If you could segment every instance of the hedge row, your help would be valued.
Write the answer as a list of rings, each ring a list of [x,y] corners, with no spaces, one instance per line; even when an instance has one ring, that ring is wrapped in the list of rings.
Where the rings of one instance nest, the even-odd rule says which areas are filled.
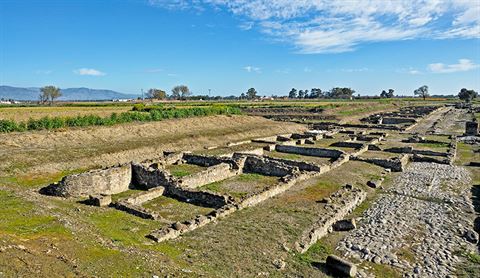
[[[102,126],[106,126],[124,123],[137,122],[141,122],[160,121],[166,119],[183,118],[216,115],[224,115],[241,114],[240,109],[234,107],[220,106],[215,106],[211,107],[200,107],[180,109],[175,108],[162,110],[160,109],[151,110],[148,112],[137,112],[139,111],[124,112],[119,114],[114,113],[107,117],[102,117],[95,115],[91,115],[71,117],[46,117],[39,119],[31,119],[25,122],[17,122],[10,120],[0,120],[0,132],[4,133],[18,131],[16,132],[35,130],[47,130],[70,127]]]

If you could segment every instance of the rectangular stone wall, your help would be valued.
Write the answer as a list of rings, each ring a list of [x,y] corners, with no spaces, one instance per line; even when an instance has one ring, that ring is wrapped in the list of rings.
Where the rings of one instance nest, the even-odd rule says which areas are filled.
[[[301,161],[297,161],[284,159],[274,158],[266,156],[264,157],[267,158],[272,161],[277,161],[293,167],[297,167],[299,170],[304,171],[313,171],[320,172],[321,170],[321,166],[319,165],[314,164]]]
[[[126,165],[117,166],[105,169],[95,170],[79,174],[70,175],[65,177],[57,184],[50,185],[42,189],[42,193],[59,196],[70,197],[68,196],[79,197],[87,197],[91,195],[107,194],[105,195],[117,194],[122,192],[128,190],[132,179],[132,169],[130,164],[124,164]]]
[[[228,204],[232,202],[228,196],[218,194],[213,192],[190,190],[177,186],[171,186],[166,188],[165,195],[186,202],[201,206],[216,208],[219,208]]]
[[[291,153],[309,156],[323,157],[330,158],[337,158],[343,154],[346,154],[342,151],[338,150],[328,149],[309,147],[288,146],[282,145],[276,145],[275,150],[279,152]]]
[[[132,182],[135,186],[147,189],[159,186],[168,186],[172,184],[172,178],[166,171],[156,168],[151,167],[147,167],[143,165],[135,163],[132,163]]]
[[[219,164],[225,161],[224,160],[224,159],[217,157],[214,156],[198,155],[187,153],[183,155],[183,160],[188,164],[192,164],[200,166],[207,167]]]
[[[281,177],[293,174],[298,168],[289,166],[285,164],[278,161],[268,159],[268,158],[253,156],[248,156],[245,161],[243,171],[251,173],[256,173],[269,176],[276,176]]]
[[[182,178],[179,181],[182,187],[187,188],[195,188],[211,183],[223,180],[234,176],[240,173],[238,172],[240,171],[231,169],[231,165],[224,163],[220,163],[220,164],[210,167],[206,170]]]

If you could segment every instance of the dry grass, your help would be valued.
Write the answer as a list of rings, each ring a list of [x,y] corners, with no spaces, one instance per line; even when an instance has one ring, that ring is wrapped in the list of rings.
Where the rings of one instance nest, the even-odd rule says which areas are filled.
[[[25,121],[31,119],[39,119],[45,117],[68,117],[90,115],[97,115],[101,117],[107,117],[114,113],[118,113],[125,112],[131,110],[131,106],[116,106],[94,107],[79,107],[61,106],[57,106],[47,107],[44,106],[40,107],[6,107],[0,108],[0,119],[5,119],[17,121]]]

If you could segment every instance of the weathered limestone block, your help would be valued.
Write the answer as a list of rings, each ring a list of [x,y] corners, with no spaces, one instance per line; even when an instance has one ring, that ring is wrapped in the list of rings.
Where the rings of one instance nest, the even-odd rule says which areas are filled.
[[[277,135],[276,141],[283,142],[291,141],[291,138],[289,137],[279,135],[278,137]]]
[[[111,196],[112,195],[94,195],[96,196],[90,195],[89,198],[88,202],[89,204],[94,206],[105,207],[110,205],[112,201]]]
[[[271,144],[264,146],[263,150],[264,149],[266,151],[274,151],[275,149],[275,144]]]
[[[86,197],[90,195],[98,195],[103,194],[108,195],[117,194],[122,192],[128,190],[132,179],[132,168],[130,164],[126,164],[109,168],[89,171],[84,173],[71,175],[65,177],[58,183],[52,184],[42,189],[41,193],[58,196],[69,197],[69,196],[80,197]]]
[[[355,219],[351,218],[353,219],[349,219],[341,220],[337,221],[333,226],[333,230],[336,231],[348,231],[352,230],[356,228],[356,223]]]
[[[477,127],[479,126],[478,122],[474,121],[468,121],[470,122],[466,122],[465,129],[465,135],[470,136],[474,136],[478,135],[479,128]]]
[[[355,277],[357,272],[357,270],[356,266],[352,263],[348,261],[334,255],[329,255],[327,258],[326,263],[326,267],[336,275],[338,275],[341,277]]]
[[[375,188],[379,188],[381,186],[382,182],[382,180],[369,180],[371,181],[367,181],[367,186],[368,186],[375,189]]]

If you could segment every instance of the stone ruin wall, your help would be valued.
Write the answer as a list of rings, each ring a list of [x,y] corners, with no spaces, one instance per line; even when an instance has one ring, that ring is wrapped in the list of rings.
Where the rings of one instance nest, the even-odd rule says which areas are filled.
[[[301,237],[295,244],[295,250],[300,253],[307,252],[308,248],[317,242],[321,238],[328,234],[330,229],[337,221],[342,220],[345,216],[349,214],[359,205],[365,200],[367,193],[359,189],[347,185],[334,193],[328,198],[328,203],[325,203],[325,210],[317,221],[310,229],[304,231]]]
[[[131,164],[125,164],[123,165],[116,166],[109,168],[89,171],[84,173],[65,176],[59,183],[52,184],[42,189],[42,193],[58,196],[67,197],[87,197],[91,195],[107,194],[110,195],[120,193],[129,189],[132,177],[132,169]]]

